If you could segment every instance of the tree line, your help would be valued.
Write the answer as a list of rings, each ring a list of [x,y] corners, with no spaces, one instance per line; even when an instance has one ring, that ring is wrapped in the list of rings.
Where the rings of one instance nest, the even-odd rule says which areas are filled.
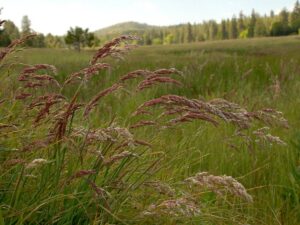
[[[286,8],[282,9],[276,16],[273,10],[269,15],[263,15],[263,16],[252,10],[251,15],[247,16],[240,12],[238,16],[234,16],[229,19],[223,19],[219,24],[216,20],[211,20],[193,24],[189,23],[174,26],[162,27],[158,29],[153,29],[145,31],[142,35],[142,39],[140,44],[150,45],[153,44],[164,44],[187,43],[211,40],[220,40],[244,38],[264,37],[271,36],[280,36],[296,34],[300,34],[300,6],[299,1],[296,1],[295,5],[292,11],[289,12]]]
[[[300,34],[300,7],[299,0],[297,0],[292,11],[288,11],[285,7],[277,15],[272,10],[269,15],[260,15],[254,10],[247,16],[240,12],[238,16],[234,16],[229,19],[225,19],[218,23],[217,21],[211,20],[193,24],[189,23],[162,27],[153,27],[149,29],[135,31],[134,34],[142,38],[136,44],[145,45],[150,45],[169,44],[197,42],[211,40],[220,40],[244,38],[262,37],[271,36],[281,36],[295,34]],[[114,38],[113,34],[98,37],[88,30],[78,27],[68,29],[66,36],[57,36],[50,34],[45,35],[38,33],[35,38],[27,41],[26,45],[30,47],[37,47],[60,48],[73,47],[78,50],[82,47],[95,47],[100,45],[110,39]],[[35,33],[31,28],[31,23],[27,15],[22,18],[21,32],[13,22],[9,20],[5,22],[4,29],[0,30],[0,46],[6,46],[16,39],[23,35]],[[133,34],[132,30],[127,32]]]
[[[7,20],[5,22],[2,30],[0,30],[0,46],[4,47],[8,45],[13,41],[21,37],[22,36],[31,34],[36,33],[36,37],[30,39],[26,41],[25,45],[29,47],[35,47],[39,48],[48,47],[52,48],[53,47],[61,48],[66,46],[64,40],[64,38],[59,36],[54,36],[50,33],[46,35],[46,36],[31,29],[31,22],[28,16],[23,16],[21,23],[21,30],[15,25],[13,21]]]

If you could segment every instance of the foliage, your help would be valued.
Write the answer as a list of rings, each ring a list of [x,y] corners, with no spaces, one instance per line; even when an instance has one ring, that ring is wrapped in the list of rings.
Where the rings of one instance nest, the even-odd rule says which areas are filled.
[[[71,45],[73,45],[74,49],[78,51],[80,51],[81,47],[85,47],[86,46],[91,47],[95,38],[93,33],[90,33],[88,29],[83,29],[79,27],[72,28],[72,26],[65,37],[65,40],[66,44]]]
[[[234,40],[166,46],[156,46],[137,49],[124,61],[116,62],[105,56],[110,55],[122,59],[131,45],[123,47],[122,40],[129,41],[135,37],[122,36],[106,44],[97,51],[85,51],[80,54],[58,49],[31,49],[17,53],[22,63],[16,63],[14,45],[1,50],[0,117],[1,183],[0,222],[4,224],[212,224],[299,224],[300,219],[299,168],[299,61],[299,40],[295,37],[287,37],[244,40]],[[289,129],[283,116],[289,119]]]
[[[0,30],[0,45],[1,47],[9,45],[11,42],[9,35],[8,36],[7,32],[4,31],[6,30]]]
[[[267,27],[263,19],[261,18],[257,18],[257,20],[254,32],[256,38],[257,37],[263,37],[268,36],[269,32],[268,33]]]
[[[224,20],[222,20],[221,25],[221,39],[224,40],[229,38],[229,37],[226,25],[226,21]]]
[[[296,2],[293,10],[290,15],[290,20],[291,28],[293,32],[297,32],[300,27],[300,4],[298,0],[296,1],[298,2]]]
[[[238,36],[238,27],[237,20],[234,16],[231,21],[231,27],[230,38],[232,39],[236,39]]]
[[[49,33],[49,34],[46,35],[45,39],[45,43],[46,47],[51,48],[61,48],[65,47],[64,40],[62,37],[57,36],[53,36],[53,35]]]
[[[286,35],[289,31],[289,29],[283,22],[279,21],[277,22],[275,22],[272,24],[271,33],[272,36],[282,36]]]
[[[223,19],[219,24],[214,20],[204,21],[201,23],[190,24],[190,23],[171,26],[150,26],[146,24],[141,24],[133,22],[128,22],[119,24],[96,31],[95,35],[99,37],[102,41],[102,42],[111,38],[116,35],[125,34],[136,34],[143,38],[137,43],[144,45],[152,45],[155,38],[155,44],[160,43],[164,44],[171,43],[166,38],[171,34],[174,38],[172,43],[188,43],[209,40],[222,40],[230,38],[234,39],[241,37],[245,38],[245,32],[247,29],[247,37],[259,37],[285,35],[296,33],[300,27],[299,18],[300,12],[298,0],[292,12],[288,12],[285,8],[279,14],[275,15],[274,11],[270,11],[270,15],[259,15],[254,9],[249,17],[240,12],[238,19],[234,16],[230,19]],[[278,22],[285,24],[280,26],[283,28],[278,29]],[[162,41],[158,41],[159,38]]]
[[[4,29],[6,33],[7,33],[11,41],[18,39],[20,37],[20,33],[18,27],[11,21],[7,20],[4,25]]]

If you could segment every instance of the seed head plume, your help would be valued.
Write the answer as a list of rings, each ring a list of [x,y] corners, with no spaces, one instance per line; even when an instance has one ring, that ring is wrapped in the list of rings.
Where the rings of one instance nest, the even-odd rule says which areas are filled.
[[[43,70],[50,71],[53,75],[57,74],[57,70],[56,69],[53,65],[45,64],[36,64],[36,65],[25,67],[21,73],[18,79],[18,80],[22,82],[26,82],[24,86],[26,88],[33,88],[45,86],[47,85],[47,82],[52,82],[58,86],[59,88],[60,86],[60,85],[56,79],[51,75],[45,74],[35,74],[41,70]]]
[[[55,66],[47,64],[35,64],[37,65],[29,66],[23,69],[23,72],[22,70],[21,75],[26,75],[24,76],[28,75],[33,74],[38,71],[41,70],[48,70],[52,72],[53,74],[57,74],[57,70]]]
[[[122,55],[128,51],[135,46],[127,44],[127,41],[136,40],[138,40],[139,39],[135,36],[127,35],[123,35],[119,37],[118,37],[107,43],[101,48],[96,52],[92,59],[90,63],[92,65],[96,64],[98,60],[102,59],[108,56],[110,56],[118,58],[122,58]],[[122,48],[120,48],[121,43],[123,43],[126,45]]]
[[[201,188],[206,188],[220,196],[224,196],[227,192],[231,193],[231,194],[243,199],[248,202],[253,202],[252,196],[248,194],[244,186],[236,180],[230,176],[217,176],[211,175],[206,172],[200,172],[194,176],[186,179],[186,183],[187,182]]]
[[[79,170],[81,171],[77,171],[74,175],[71,176],[69,180],[71,181],[72,180],[86,176],[93,174],[96,174],[96,171],[92,170]]]
[[[167,77],[161,77],[157,76],[157,77],[148,78],[141,82],[138,86],[138,90],[142,90],[150,87],[158,83],[170,83],[175,84],[179,86],[182,86],[182,83],[174,79]]]
[[[131,129],[133,129],[146,126],[152,126],[157,124],[155,121],[143,120],[141,121],[140,121],[137,123],[130,126]]]
[[[96,74],[100,71],[104,69],[109,69],[110,67],[110,65],[106,63],[98,63],[91,65],[86,68],[83,69],[77,72],[71,74],[64,83],[64,85],[74,82],[76,80],[83,80],[88,81],[92,76]]]
[[[162,216],[183,217],[190,217],[199,216],[201,213],[201,211],[194,201],[186,197],[181,197],[181,198],[165,200],[160,203],[156,204],[151,204],[148,208],[148,209],[143,212],[143,216],[155,216],[159,217]]]
[[[51,95],[47,95],[39,97],[39,98],[28,107],[32,109],[38,106],[44,105],[43,106],[40,110],[34,122],[36,124],[48,114],[49,116],[51,107],[58,103],[63,102],[61,101],[65,100],[64,96],[57,94],[49,94]]]
[[[156,84],[161,83],[169,83],[174,84],[182,87],[182,83],[176,80],[169,77],[167,77],[173,74],[182,74],[181,72],[173,68],[169,68],[171,69],[161,69],[153,71],[145,70],[139,70],[133,71],[125,75],[120,78],[120,82],[124,82],[127,80],[133,79],[141,77],[144,77],[144,80],[139,83],[137,88],[138,90],[142,90],[150,87]]]
[[[87,117],[92,109],[97,105],[99,100],[103,97],[121,88],[122,86],[122,85],[117,83],[115,84],[114,84],[110,87],[100,92],[95,96],[94,97],[86,106],[84,112],[84,116]]]
[[[104,165],[108,165],[107,166],[112,164],[125,158],[132,157],[137,157],[137,155],[133,153],[128,151],[123,151],[125,152],[120,153],[109,158],[104,160]]]
[[[15,96],[15,99],[18,100],[22,100],[32,96],[32,94],[23,92]]]
[[[76,102],[78,94],[79,93],[75,94],[70,103],[67,104],[66,109],[61,112],[57,117],[56,115],[56,123],[55,123],[53,128],[50,133],[52,135],[58,140],[60,140],[65,136],[66,130],[69,120],[71,117],[75,112],[76,111],[81,108],[82,105]]]

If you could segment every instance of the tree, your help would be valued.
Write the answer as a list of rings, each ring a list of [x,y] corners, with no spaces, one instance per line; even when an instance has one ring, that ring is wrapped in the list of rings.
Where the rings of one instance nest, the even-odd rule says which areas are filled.
[[[53,36],[52,34],[48,34],[45,38],[45,41],[46,47],[51,48],[61,48],[65,47],[65,45],[63,37],[57,36]]]
[[[228,34],[226,26],[226,21],[224,20],[222,20],[221,25],[221,38],[222,40],[227,39],[228,39]]]
[[[9,37],[11,41],[18,39],[20,37],[20,33],[18,28],[12,21],[8,20],[7,20],[4,25],[4,29],[7,34]]]
[[[162,40],[159,38],[155,38],[152,40],[152,44],[155,45],[161,45],[162,44]]]
[[[28,35],[32,33],[31,26],[31,22],[26,14],[25,16],[23,16],[21,24],[22,35],[25,36],[23,35]],[[25,43],[25,45],[29,46],[33,46],[33,39],[28,39]]]
[[[0,47],[4,47],[8,46],[11,42],[11,41],[8,34],[4,31],[6,30],[0,29]]]
[[[283,8],[279,15],[280,21],[281,22],[286,26],[290,25],[289,24],[289,13],[285,7],[284,10]]]
[[[215,22],[217,21],[211,20],[209,22],[209,39],[212,40],[216,39],[218,32],[218,24]]]
[[[184,43],[185,39],[185,29],[184,25],[180,25],[182,26],[178,29],[180,29],[179,33],[180,31],[180,37],[179,38],[180,42],[178,43]]]
[[[291,31],[290,27],[289,26],[289,13],[285,8],[280,12],[279,17],[279,22],[281,23],[282,29],[282,35],[288,35]]]
[[[92,42],[95,38],[93,34],[89,33],[89,30],[87,29],[83,29],[79,27],[72,28],[72,26],[65,37],[65,40],[66,44],[71,45],[73,45],[74,49],[78,51],[80,51],[81,47],[89,46],[90,47]]]
[[[202,26],[202,30],[204,38],[204,40],[209,40],[210,38],[210,26],[209,22],[204,21]]]
[[[45,39],[45,43],[47,48],[55,48],[56,46],[55,37],[51,34],[50,33],[46,35]]]
[[[286,30],[285,27],[283,23],[279,21],[277,21],[272,24],[270,35],[271,34],[273,36],[280,36],[285,35]]]
[[[41,48],[46,47],[45,40],[45,36],[42,34],[37,34],[32,40],[32,47]]]
[[[249,25],[248,26],[248,37],[250,38],[254,37],[255,32],[256,18],[256,14],[253,8],[252,12]]]
[[[290,21],[291,28],[292,32],[297,32],[300,27],[300,4],[298,0],[296,1],[298,2],[296,2],[293,10],[291,14]]]
[[[152,44],[152,40],[149,32],[148,31],[144,33],[143,37],[144,43],[142,44],[147,45],[151,45]]]
[[[174,43],[180,43],[180,32],[178,28],[176,29],[175,27],[174,36]]]
[[[263,37],[268,35],[267,27],[266,26],[264,22],[263,18],[257,18],[256,24],[254,32],[255,37]]]
[[[243,39],[248,38],[248,30],[247,29],[243,31],[239,34],[239,38]]]
[[[31,22],[26,14],[25,16],[23,16],[21,24],[22,34],[25,35],[30,34],[31,32]]]
[[[88,32],[84,35],[86,35],[85,40],[85,46],[86,44],[89,48],[90,47],[94,46],[96,42],[95,43],[96,39],[94,33]]]
[[[164,39],[165,35],[165,31],[161,30],[159,32],[159,37],[161,41],[161,44],[163,44]]]
[[[164,40],[164,44],[172,44],[174,41],[174,35],[173,34],[169,34],[165,36]]]
[[[234,16],[231,21],[230,37],[233,39],[236,39],[238,37],[238,33],[237,20],[235,16]]]
[[[244,17],[245,17],[242,11],[241,11],[239,15],[238,24],[238,32],[240,33],[246,29],[246,27],[244,21]]]
[[[193,37],[192,26],[189,22],[186,26],[185,37],[185,41],[183,42],[189,43],[193,41]]]

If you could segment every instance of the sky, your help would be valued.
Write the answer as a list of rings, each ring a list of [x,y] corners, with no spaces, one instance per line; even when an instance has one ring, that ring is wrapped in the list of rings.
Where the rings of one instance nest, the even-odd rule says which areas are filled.
[[[241,10],[246,14],[250,14],[253,8],[260,14],[268,14],[272,10],[278,12],[285,7],[290,10],[293,6],[296,0],[0,0],[0,7],[3,7],[1,18],[11,20],[20,28],[23,15],[27,15],[31,21],[31,27],[34,31],[46,34],[51,33],[57,35],[64,35],[70,27],[79,26],[85,28],[89,28],[91,32],[120,22],[133,21],[155,25],[172,25],[189,22],[194,23],[202,22],[204,20],[214,19],[218,21],[224,18],[230,18],[234,15],[238,15]]]

